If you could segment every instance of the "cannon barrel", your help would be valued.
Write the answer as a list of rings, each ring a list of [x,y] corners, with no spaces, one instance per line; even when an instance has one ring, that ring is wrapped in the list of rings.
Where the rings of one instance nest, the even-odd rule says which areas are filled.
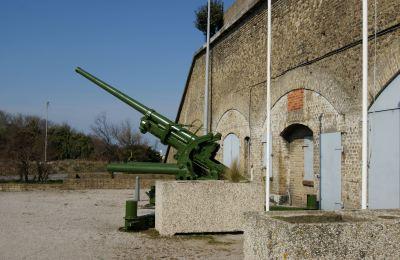
[[[144,114],[152,112],[153,110],[149,108],[130,97],[124,93],[113,87],[101,80],[87,72],[78,66],[75,71],[92,82],[100,87],[112,95],[116,97],[142,114]],[[166,124],[171,124],[172,122],[168,119],[158,114],[156,114],[158,120]],[[153,112],[152,115],[154,117]]]
[[[109,93],[122,101],[142,114],[148,119],[157,124],[161,126],[162,130],[161,131],[170,129],[172,135],[175,139],[168,143],[176,148],[183,143],[186,144],[196,139],[196,135],[177,125],[173,122],[167,118],[144,105],[130,97],[124,93],[115,88],[94,76],[79,67],[75,69],[76,72],[89,80]],[[150,131],[150,132],[160,138],[160,131],[156,130],[154,132]],[[144,126],[148,126],[147,122],[142,120],[141,124]],[[157,127],[158,129],[161,127]]]
[[[170,174],[172,175],[187,174],[187,170],[181,168],[176,164],[163,163],[147,162],[130,162],[125,164],[113,163],[107,165],[107,171],[112,172],[120,172],[140,174],[149,174],[147,173],[156,174]]]
[[[76,72],[89,80],[142,114],[139,130],[143,133],[149,132],[159,139],[163,144],[170,145],[176,149],[176,153],[174,156],[178,164],[171,164],[149,163],[139,162],[123,164],[109,164],[108,170],[114,172],[154,173],[175,174],[177,179],[201,179],[203,178],[216,179],[221,176],[226,169],[224,165],[215,160],[215,156],[220,146],[218,142],[222,136],[218,133],[217,134],[209,133],[202,136],[198,136],[182,126],[177,124],[146,106],[137,101],[115,88],[78,67]]]

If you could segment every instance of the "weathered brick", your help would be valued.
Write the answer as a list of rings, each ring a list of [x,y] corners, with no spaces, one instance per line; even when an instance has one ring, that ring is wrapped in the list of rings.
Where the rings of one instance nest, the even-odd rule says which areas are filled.
[[[273,1],[272,34],[272,78],[271,95],[272,99],[273,179],[271,183],[271,191],[276,194],[286,195],[290,187],[290,145],[279,135],[288,125],[299,122],[313,130],[314,148],[314,173],[319,174],[319,143],[320,125],[319,118],[322,113],[322,132],[342,132],[343,153],[342,158],[342,198],[345,208],[360,208],[361,167],[361,46],[358,42],[361,38],[361,1],[321,0],[279,0]],[[210,127],[212,131],[222,131],[223,138],[230,133],[235,133],[240,139],[242,144],[248,135],[251,141],[248,167],[244,170],[253,171],[255,181],[261,181],[265,171],[263,162],[266,125],[266,23],[266,1],[240,0],[225,15],[229,23],[225,29],[212,39],[210,62]],[[375,46],[374,41],[370,41],[369,63],[371,79],[369,85],[370,103],[400,70],[400,30],[398,29],[378,37]],[[205,52],[203,48],[195,54],[178,117],[180,123],[186,124],[203,122],[204,100],[204,90]],[[400,23],[400,1],[392,0],[378,1],[377,29],[380,31]],[[369,33],[374,33],[374,1],[369,1]],[[315,193],[319,187],[318,178],[314,177],[314,187],[304,187],[309,192]],[[376,70],[376,85],[372,80],[374,65]],[[298,89],[303,89],[302,98],[298,97]],[[302,192],[301,200],[303,204],[305,191]],[[168,157],[169,161],[173,160],[171,151]],[[221,158],[223,148],[217,157]],[[242,150],[241,161],[245,158]],[[248,12],[244,10],[254,5]],[[375,63],[375,50],[377,54]],[[296,97],[290,102],[292,96]]]

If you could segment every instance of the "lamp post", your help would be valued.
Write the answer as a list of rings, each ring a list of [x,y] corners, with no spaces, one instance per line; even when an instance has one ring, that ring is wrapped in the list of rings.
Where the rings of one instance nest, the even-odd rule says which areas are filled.
[[[46,103],[46,115],[45,132],[45,139],[44,156],[44,161],[46,164],[47,160],[47,153],[48,137],[48,110],[50,103],[48,100]]]

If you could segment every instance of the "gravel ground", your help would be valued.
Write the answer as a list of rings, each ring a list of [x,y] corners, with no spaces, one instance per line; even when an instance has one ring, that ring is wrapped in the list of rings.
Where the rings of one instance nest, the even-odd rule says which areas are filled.
[[[243,235],[183,236],[175,236],[171,238],[162,238],[153,230],[137,233],[128,233],[117,231],[123,225],[124,205],[125,200],[131,196],[132,190],[89,190],[85,191],[44,191],[22,192],[0,192],[0,259],[242,259]],[[140,209],[138,214],[146,214],[153,210]],[[147,198],[143,191],[141,198]],[[142,205],[148,203],[143,200]]]

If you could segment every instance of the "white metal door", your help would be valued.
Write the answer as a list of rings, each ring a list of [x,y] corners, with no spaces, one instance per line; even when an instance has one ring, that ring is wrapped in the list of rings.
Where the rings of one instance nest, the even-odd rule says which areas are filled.
[[[240,143],[240,141],[238,137],[234,134],[228,134],[224,140],[223,145],[223,162],[225,166],[231,167],[233,162],[236,160],[239,165]]]
[[[400,153],[400,140],[399,136],[400,130],[400,110],[390,110],[392,111],[377,112],[369,114],[370,134],[370,149],[369,188],[369,208],[377,209],[400,208],[400,169],[399,165]]]
[[[369,208],[375,209],[396,208],[400,208],[400,116],[400,76],[397,76],[384,90],[373,104],[369,110],[369,160],[368,183],[368,202]]]
[[[321,201],[320,200],[322,210],[336,210],[342,208],[341,193],[341,156],[342,152],[341,141],[341,132],[336,132],[334,133],[325,133],[321,134]]]

